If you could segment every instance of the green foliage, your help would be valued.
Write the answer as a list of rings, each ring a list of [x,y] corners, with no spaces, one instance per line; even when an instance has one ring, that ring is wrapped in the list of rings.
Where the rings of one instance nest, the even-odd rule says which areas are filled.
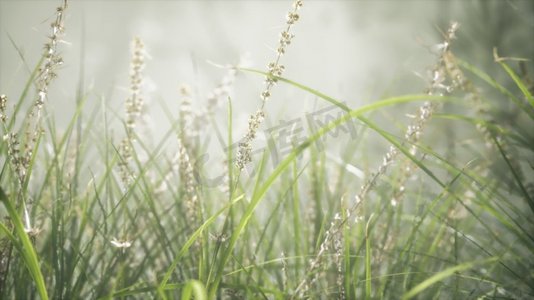
[[[0,229],[10,241],[13,246],[17,249],[18,253],[23,257],[24,263],[34,281],[40,297],[43,299],[48,299],[48,296],[44,279],[40,269],[38,257],[28,235],[25,231],[22,221],[11,200],[10,201],[2,189],[0,189],[0,200],[6,208],[9,216],[13,225],[16,236],[16,238],[4,223],[0,223]]]
[[[0,145],[3,166],[0,175],[0,216],[0,299],[147,299],[299,299],[402,299],[534,298],[534,234],[534,153],[532,81],[515,69],[517,60],[532,68],[531,61],[494,56],[496,68],[471,63],[471,57],[456,58],[449,48],[437,59],[443,75],[444,94],[413,90],[413,94],[386,96],[354,106],[298,81],[255,69],[235,67],[244,74],[263,77],[275,83],[317,98],[321,106],[331,105],[342,113],[321,126],[309,126],[309,136],[291,145],[291,150],[269,167],[276,148],[270,146],[245,170],[235,167],[236,149],[225,152],[219,163],[225,169],[214,187],[204,181],[218,162],[202,164],[209,147],[204,136],[214,131],[220,141],[222,153],[235,143],[236,109],[240,100],[227,97],[226,122],[220,126],[212,115],[206,116],[196,136],[185,105],[170,107],[161,102],[169,123],[161,139],[153,143],[132,125],[138,109],[130,105],[130,122],[114,111],[97,91],[86,91],[81,78],[76,108],[65,128],[57,128],[53,115],[40,121],[46,134],[37,133],[22,183],[16,167],[14,145],[7,141]],[[47,60],[44,55],[31,72],[3,130],[3,136],[14,132],[23,137],[26,128],[16,129],[17,120],[34,117],[28,104],[42,64]],[[341,150],[336,154],[331,135],[349,124],[357,124],[357,138],[336,134]],[[123,144],[115,138],[116,130],[127,135]],[[102,103],[91,109],[87,105],[92,101]],[[178,118],[170,112],[181,111]],[[210,110],[222,115],[225,111]]]

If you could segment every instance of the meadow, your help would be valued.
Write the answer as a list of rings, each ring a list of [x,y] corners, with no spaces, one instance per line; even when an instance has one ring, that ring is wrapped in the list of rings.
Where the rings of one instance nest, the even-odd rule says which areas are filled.
[[[214,82],[210,88],[196,83],[193,78],[176,86],[172,102],[154,96],[150,65],[158,63],[145,34],[130,38],[130,52],[121,54],[130,61],[121,74],[126,85],[121,93],[95,90],[83,69],[90,65],[69,66],[81,70],[76,81],[63,75],[71,44],[84,43],[69,38],[71,11],[77,11],[80,1],[59,1],[48,10],[47,29],[40,57],[28,57],[14,34],[1,32],[9,37],[2,50],[11,49],[25,76],[2,77],[0,105],[2,140],[0,147],[0,299],[528,299],[534,298],[534,79],[532,24],[521,27],[500,27],[504,33],[492,32],[492,46],[477,44],[475,25],[451,20],[439,23],[416,47],[421,49],[411,77],[393,76],[390,82],[379,80],[369,93],[327,92],[337,79],[328,72],[328,60],[307,61],[299,53],[313,32],[307,31],[307,1],[278,1],[275,5],[286,5],[286,15],[279,15],[276,40],[271,41],[263,67],[251,66],[242,56],[238,63],[208,62]],[[528,1],[486,2],[482,7],[516,16],[520,25],[522,13],[534,19],[534,9]],[[325,86],[316,80],[313,85],[291,75],[291,68],[299,66],[325,76]],[[66,84],[74,93],[58,93]],[[150,111],[157,107],[161,113],[156,118]],[[357,63],[367,58],[348,56]],[[254,93],[244,97],[241,88]],[[399,42],[414,43],[407,38],[399,38]]]

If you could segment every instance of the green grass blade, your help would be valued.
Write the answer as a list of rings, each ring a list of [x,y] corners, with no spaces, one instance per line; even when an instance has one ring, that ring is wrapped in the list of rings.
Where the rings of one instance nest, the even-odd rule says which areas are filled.
[[[495,136],[491,136],[498,149],[502,157],[506,163],[516,182],[528,204],[533,213],[534,211],[534,200],[530,195],[523,183],[519,175],[517,170],[514,167],[510,161],[501,144]]]
[[[371,249],[371,242],[370,233],[369,231],[373,215],[371,215],[368,220],[365,230],[365,245],[366,249],[365,258],[365,279],[366,277],[365,286],[365,291],[366,299],[371,299],[372,285],[372,279],[371,260],[372,256]]]
[[[455,275],[455,273],[463,271],[468,270],[478,265],[493,262],[498,260],[497,256],[488,259],[480,261],[468,262],[452,267],[446,269],[436,274],[425,280],[413,288],[403,295],[402,299],[405,300],[410,299],[414,297],[432,285],[449,277]]]
[[[231,198],[233,194],[233,158],[233,149],[229,148],[231,149],[228,149],[227,157],[228,163],[227,161],[228,175],[228,181],[229,197]],[[227,143],[228,147],[232,147],[230,146],[233,145],[233,138],[232,134],[233,126],[232,121],[233,115],[233,111],[231,99],[232,98],[228,97],[228,132]],[[230,211],[232,211],[232,208],[230,208]],[[233,215],[231,215],[231,216],[233,220]]]
[[[534,99],[532,95],[529,90],[517,74],[501,59],[496,62],[503,67],[503,68],[513,80],[521,91],[527,100],[534,109]]]
[[[528,114],[531,119],[534,119],[534,111],[527,106],[511,92],[499,83],[489,75],[483,71],[468,63],[458,59],[458,64],[463,68],[474,74],[507,97],[517,106],[523,111]]]
[[[45,59],[45,56],[43,55],[38,62],[35,67],[25,84],[21,94],[16,104],[13,112],[13,116],[18,116],[20,110],[21,110],[26,99],[28,95],[29,91],[33,84],[40,71],[41,66]],[[14,117],[9,121],[8,127],[10,130],[14,126],[16,119],[15,117]]]
[[[298,258],[302,256],[301,235],[302,225],[300,219],[300,214],[302,210],[300,204],[300,198],[298,185],[297,180],[300,175],[298,171],[296,160],[293,163],[293,179],[292,177],[293,183],[292,203],[293,223],[293,230],[295,235],[294,239],[295,245],[295,254]],[[295,270],[300,270],[300,260],[296,260]]]
[[[13,224],[14,225],[16,234],[20,240],[21,247],[15,247],[21,252],[26,266],[35,282],[40,298],[44,300],[48,300],[48,295],[45,284],[43,275],[40,269],[39,260],[32,243],[29,237],[25,231],[24,226],[20,217],[15,208],[2,189],[0,187],[0,200],[5,206]]]
[[[184,287],[182,292],[181,299],[186,300],[192,299],[199,300],[206,300],[207,298],[207,292],[204,286],[200,281],[196,280],[191,280],[187,282],[187,283]]]
[[[245,71],[262,75],[269,77],[270,76],[275,78],[280,81],[287,83],[305,91],[309,92],[341,108],[346,111],[350,111],[350,108],[343,103],[327,95],[309,87],[294,81],[288,79],[283,77],[273,76],[266,72],[255,69],[245,68],[239,68],[239,70]]]

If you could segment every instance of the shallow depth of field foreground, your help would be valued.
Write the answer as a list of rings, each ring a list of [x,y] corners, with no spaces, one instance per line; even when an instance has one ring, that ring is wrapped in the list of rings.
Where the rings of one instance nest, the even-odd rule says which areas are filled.
[[[140,1],[46,1],[0,1],[0,299],[534,299],[534,4],[530,1]]]

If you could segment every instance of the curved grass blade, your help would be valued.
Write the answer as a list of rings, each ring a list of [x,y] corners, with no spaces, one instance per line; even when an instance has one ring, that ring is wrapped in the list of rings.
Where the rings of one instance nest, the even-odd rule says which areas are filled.
[[[24,262],[36,284],[37,290],[41,299],[47,300],[48,296],[43,276],[39,266],[39,260],[27,233],[25,232],[23,223],[18,213],[13,205],[9,200],[3,190],[0,187],[0,200],[6,208],[15,228],[15,232],[19,239],[21,244],[17,249],[22,254]],[[2,230],[7,229],[2,226]]]
[[[534,200],[530,195],[518,174],[516,169],[513,166],[503,148],[501,144],[495,136],[491,136],[500,153],[504,161],[505,161],[517,184],[525,198],[525,199],[533,213],[534,211]]]
[[[419,284],[403,295],[402,299],[405,300],[410,299],[414,297],[432,285],[449,277],[455,275],[455,273],[463,271],[468,270],[478,265],[483,264],[490,263],[498,260],[497,256],[488,259],[480,261],[476,261],[464,263],[453,267],[448,268],[436,274],[425,280]]]
[[[496,47],[495,49],[494,47],[493,52],[495,61],[504,69],[516,84],[532,107],[534,108],[534,99],[528,88],[525,85],[518,75],[504,62],[506,58],[502,58],[498,56]]]
[[[514,95],[507,89],[486,73],[472,65],[468,63],[458,59],[458,64],[462,67],[486,82],[504,95],[508,97],[511,101],[527,114],[528,114],[531,119],[534,119],[534,111],[523,103],[523,102]]]
[[[204,286],[200,281],[196,280],[190,280],[184,287],[182,292],[181,299],[186,300],[192,299],[199,300],[206,300],[207,298],[207,294],[206,290]]]

